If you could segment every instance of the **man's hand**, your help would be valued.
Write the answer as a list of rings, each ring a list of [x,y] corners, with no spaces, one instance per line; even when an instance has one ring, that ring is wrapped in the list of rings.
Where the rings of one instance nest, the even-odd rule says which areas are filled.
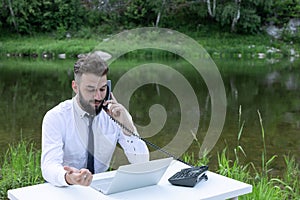
[[[92,173],[87,169],[81,169],[79,170],[75,168],[67,166],[64,166],[64,170],[66,170],[65,179],[68,184],[73,185],[77,185],[88,186],[91,184],[93,177]]]
[[[132,118],[129,113],[124,106],[117,102],[116,98],[114,97],[113,93],[111,93],[111,97],[112,99],[105,102],[104,102],[103,106],[108,105],[108,109],[107,113],[114,118],[124,125],[127,128],[135,133],[137,133],[136,129],[133,123]],[[123,129],[123,132],[127,135],[129,136],[133,134],[129,132],[128,131]]]

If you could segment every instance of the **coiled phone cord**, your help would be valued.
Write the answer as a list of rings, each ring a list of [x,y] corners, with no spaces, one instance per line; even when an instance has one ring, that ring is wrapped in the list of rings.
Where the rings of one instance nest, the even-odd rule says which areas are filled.
[[[183,163],[189,166],[194,167],[194,166],[184,161],[178,157],[172,154],[160,147],[155,144],[154,144],[151,142],[141,137],[133,131],[127,127],[119,121],[107,113],[112,120],[123,129],[130,133],[134,136],[145,142],[147,144],[151,146],[155,149],[160,151],[169,156],[174,158],[174,159]],[[103,109],[106,111],[107,111],[107,109]]]

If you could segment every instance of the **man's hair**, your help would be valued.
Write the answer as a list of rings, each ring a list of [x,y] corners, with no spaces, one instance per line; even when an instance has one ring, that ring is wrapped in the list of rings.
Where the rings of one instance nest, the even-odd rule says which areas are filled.
[[[78,80],[79,82],[82,75],[83,74],[90,73],[98,76],[102,76],[107,74],[108,72],[108,66],[106,62],[95,52],[94,53],[90,53],[79,59],[74,65],[74,78],[77,83]]]

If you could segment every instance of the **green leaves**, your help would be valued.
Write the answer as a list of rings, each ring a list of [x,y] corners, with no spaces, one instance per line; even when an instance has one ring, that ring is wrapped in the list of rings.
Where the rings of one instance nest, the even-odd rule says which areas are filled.
[[[154,26],[159,18],[159,26],[174,29],[189,29],[197,31],[202,26],[215,27],[229,32],[233,24],[237,33],[249,34],[255,34],[261,31],[261,27],[266,24],[271,22],[279,26],[283,26],[292,18],[299,18],[300,14],[300,0],[243,0],[239,2],[234,0],[210,1],[211,9],[215,8],[213,15],[209,15],[211,11],[208,6],[208,2],[201,0],[124,0],[97,1],[95,0],[90,1],[70,0],[47,0],[43,1],[37,0],[4,0],[0,12],[0,27],[4,27],[15,31],[22,34],[32,34],[36,32],[56,32],[58,27],[62,28],[69,32],[71,31],[76,32],[82,27],[86,27],[93,28],[104,25],[107,30],[107,26],[114,27],[115,29],[132,28],[143,26]]]

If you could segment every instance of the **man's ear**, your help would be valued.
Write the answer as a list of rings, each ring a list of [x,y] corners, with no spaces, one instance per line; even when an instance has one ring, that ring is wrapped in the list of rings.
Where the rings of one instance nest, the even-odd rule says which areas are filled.
[[[78,86],[75,81],[74,79],[72,82],[72,88],[73,90],[77,95],[78,91]]]

